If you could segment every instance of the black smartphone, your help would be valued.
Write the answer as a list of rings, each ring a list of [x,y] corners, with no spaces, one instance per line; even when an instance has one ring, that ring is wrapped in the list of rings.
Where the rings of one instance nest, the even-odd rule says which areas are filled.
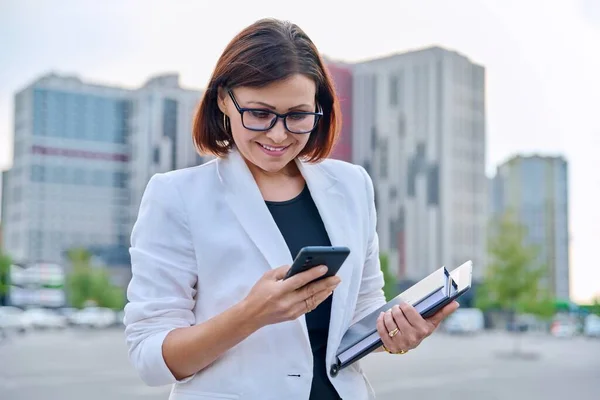
[[[301,249],[297,255],[290,269],[286,275],[284,280],[297,274],[319,265],[324,265],[328,267],[328,272],[317,280],[335,275],[341,267],[350,253],[350,249],[342,246],[308,246]]]

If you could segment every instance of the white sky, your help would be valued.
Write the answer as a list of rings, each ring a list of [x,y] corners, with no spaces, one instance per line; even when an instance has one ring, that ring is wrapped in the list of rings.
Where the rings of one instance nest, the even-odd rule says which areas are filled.
[[[48,71],[76,74],[86,80],[132,87],[142,84],[151,74],[178,71],[185,86],[203,88],[220,53],[231,38],[242,28],[260,18],[269,16],[293,20],[305,30],[325,55],[336,59],[354,61],[436,44],[458,51],[487,68],[487,94],[488,172],[492,172],[495,165],[517,152],[565,155],[570,164],[570,193],[572,288],[574,300],[585,300],[600,292],[600,270],[595,251],[600,243],[600,179],[598,175],[600,142],[600,0],[421,0],[369,1],[350,6],[348,1],[305,0],[300,2],[266,1],[191,1],[55,0],[0,0],[0,118],[0,168],[8,168],[12,162],[12,133],[13,93]]]

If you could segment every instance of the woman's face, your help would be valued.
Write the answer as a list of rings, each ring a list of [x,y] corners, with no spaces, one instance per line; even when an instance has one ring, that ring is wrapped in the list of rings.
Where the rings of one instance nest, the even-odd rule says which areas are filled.
[[[285,129],[283,119],[278,119],[275,125],[268,131],[255,131],[245,128],[242,122],[242,118],[229,94],[223,90],[219,96],[219,109],[230,118],[231,129],[235,145],[250,166],[254,166],[267,173],[274,173],[281,172],[290,162],[296,158],[306,145],[311,133],[299,134],[292,133]],[[316,86],[313,80],[303,75],[298,74],[286,79],[260,88],[244,87],[237,87],[232,90],[232,94],[240,107],[276,112],[282,114],[292,111],[314,112],[316,108],[315,100]],[[269,119],[258,112],[253,114],[254,124],[262,118],[268,123]],[[251,116],[245,116],[244,120],[248,126]],[[296,122],[290,121],[291,117],[288,121],[288,126]]]

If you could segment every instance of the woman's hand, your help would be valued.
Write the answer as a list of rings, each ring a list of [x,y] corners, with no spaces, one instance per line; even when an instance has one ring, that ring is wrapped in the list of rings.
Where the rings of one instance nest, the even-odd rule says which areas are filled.
[[[327,273],[327,266],[318,266],[283,280],[290,266],[284,266],[266,272],[254,286],[244,301],[246,308],[252,314],[252,319],[262,327],[263,326],[296,319],[302,315],[313,310],[321,303],[329,297],[340,282],[340,278],[335,276],[320,280],[316,282],[311,282]]]
[[[459,305],[455,300],[429,318],[424,319],[413,306],[406,303],[394,306],[391,310],[381,313],[377,321],[377,329],[386,350],[392,353],[403,353],[415,348],[420,344],[422,340],[431,335],[443,320],[458,308]]]

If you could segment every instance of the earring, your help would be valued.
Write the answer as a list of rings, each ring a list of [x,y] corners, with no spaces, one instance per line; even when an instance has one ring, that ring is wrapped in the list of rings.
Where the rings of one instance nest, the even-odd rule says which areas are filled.
[[[229,132],[228,127],[228,118],[226,114],[223,114],[223,127],[225,131],[225,132]]]

